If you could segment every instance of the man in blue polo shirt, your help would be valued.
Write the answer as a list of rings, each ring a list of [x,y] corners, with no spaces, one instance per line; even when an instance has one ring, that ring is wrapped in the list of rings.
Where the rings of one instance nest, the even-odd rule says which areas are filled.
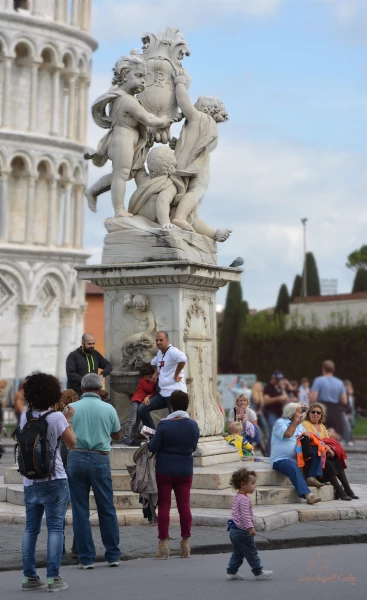
[[[67,468],[73,516],[73,527],[77,552],[79,559],[79,567],[85,569],[94,569],[95,550],[89,518],[89,494],[92,487],[96,503],[102,540],[105,547],[105,557],[111,567],[118,566],[120,557],[119,542],[119,528],[114,504],[110,463],[111,439],[120,440],[120,423],[115,408],[107,403],[103,402],[99,394],[101,387],[101,377],[95,373],[89,373],[81,380],[82,395],[80,400],[67,408],[64,413],[68,421],[73,427],[77,439],[76,448],[68,454]]]
[[[322,376],[317,377],[314,381],[311,388],[310,399],[311,402],[320,402],[325,406],[327,411],[326,416],[327,428],[333,428],[340,436],[343,432],[342,409],[342,405],[346,405],[348,401],[344,384],[341,380],[334,376],[335,368],[334,362],[330,360],[325,360],[322,366]]]

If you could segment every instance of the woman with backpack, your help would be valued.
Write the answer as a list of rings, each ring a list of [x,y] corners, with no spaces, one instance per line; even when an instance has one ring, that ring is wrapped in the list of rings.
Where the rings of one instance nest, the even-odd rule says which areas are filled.
[[[24,395],[28,410],[21,416],[20,425],[13,434],[18,443],[18,456],[19,470],[23,477],[26,514],[26,524],[22,542],[23,571],[24,575],[22,590],[27,591],[47,588],[51,593],[68,589],[68,584],[61,579],[59,572],[63,549],[63,537],[64,523],[69,497],[69,485],[60,452],[61,439],[69,449],[75,448],[76,438],[71,426],[62,413],[49,410],[61,399],[61,389],[59,381],[53,376],[42,373],[34,373],[26,378],[24,385]],[[35,555],[37,538],[40,531],[42,518],[45,512],[48,533],[47,548],[47,582],[43,582],[37,574]]]

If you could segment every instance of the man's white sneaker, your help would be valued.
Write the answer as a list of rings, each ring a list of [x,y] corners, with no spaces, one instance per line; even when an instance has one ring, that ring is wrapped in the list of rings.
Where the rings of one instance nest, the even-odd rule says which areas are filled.
[[[79,569],[88,570],[94,569],[94,565],[93,563],[91,564],[87,564],[89,565],[81,564],[82,563],[78,564],[78,567]]]
[[[108,565],[110,567],[118,567],[120,563],[118,562],[120,561],[116,561],[112,562],[109,562]]]
[[[256,576],[255,575],[256,580],[264,580],[269,579],[273,576],[273,572],[269,570],[270,571],[263,570],[262,573]]]
[[[244,577],[238,573],[234,573],[236,574],[227,574],[227,580],[244,580]]]
[[[355,442],[351,441],[350,440],[347,444],[348,447],[353,447],[355,446]]]

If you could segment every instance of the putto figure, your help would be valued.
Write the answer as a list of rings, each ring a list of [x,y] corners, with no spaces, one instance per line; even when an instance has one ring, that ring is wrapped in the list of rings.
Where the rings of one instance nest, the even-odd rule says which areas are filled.
[[[158,117],[145,110],[134,95],[143,92],[145,88],[146,68],[144,59],[137,55],[132,54],[120,58],[113,69],[114,75],[111,88],[108,92],[97,99],[92,108],[93,120],[101,127],[109,130],[100,142],[96,153],[92,155],[85,155],[97,166],[102,167],[109,158],[112,162],[112,173],[103,177],[87,192],[88,204],[92,211],[96,211],[97,196],[111,188],[112,201],[115,212],[115,217],[124,217],[133,216],[125,210],[124,203],[126,184],[144,164],[145,156],[144,150],[148,140],[148,127],[157,128],[168,128],[173,120],[166,116]],[[105,111],[109,104],[109,114]]]
[[[178,205],[175,216],[172,220],[174,224],[183,229],[205,235],[219,241],[224,241],[229,237],[231,230],[224,229],[215,231],[198,217],[198,209],[208,187],[210,178],[210,158],[209,154],[217,145],[218,138],[217,133],[217,123],[228,121],[228,115],[221,100],[215,97],[207,96],[199,97],[198,101],[193,106],[187,92],[187,75],[183,70],[179,70],[174,80],[176,87],[176,94],[177,102],[186,120],[175,149],[178,171],[190,173],[189,177],[184,178],[186,185],[186,192],[177,196],[176,200]],[[189,214],[192,226],[188,221]]]

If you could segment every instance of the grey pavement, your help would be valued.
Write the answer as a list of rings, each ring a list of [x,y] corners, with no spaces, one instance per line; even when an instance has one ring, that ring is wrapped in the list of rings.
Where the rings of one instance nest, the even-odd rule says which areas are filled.
[[[260,532],[256,537],[256,544],[259,550],[274,550],[315,546],[350,545],[350,544],[367,543],[367,520],[360,520],[319,521],[310,523],[299,523],[283,528],[267,532]],[[120,527],[120,546],[122,553],[122,560],[126,561],[141,558],[150,558],[154,556],[158,543],[156,526],[135,527],[131,526]],[[21,555],[21,540],[24,529],[23,525],[2,525],[0,527],[0,571],[17,570],[22,568]],[[227,531],[217,527],[196,526],[192,528],[191,549],[192,554],[215,554],[221,552],[229,552],[231,548]],[[36,554],[38,565],[44,567],[46,563],[47,530],[44,523],[39,536]],[[63,565],[76,565],[76,560],[71,557],[72,533],[72,526],[67,526],[65,530],[66,542],[66,553],[63,558]],[[179,527],[173,525],[170,529],[170,547],[172,555],[178,555],[181,537]],[[96,562],[104,562],[104,550],[100,535],[99,529],[95,526],[92,530],[96,549]]]
[[[93,571],[81,571],[73,567],[62,568],[61,575],[69,585],[64,597],[71,597],[75,600],[99,600],[103,598],[124,598],[138,600],[149,598],[158,598],[162,600],[197,600],[210,600],[214,598],[243,597],[259,600],[265,598],[307,600],[319,597],[323,600],[364,600],[366,596],[366,555],[358,545],[323,548],[301,548],[296,550],[266,551],[261,553],[260,557],[265,569],[271,569],[274,573],[273,579],[266,581],[256,581],[246,562],[240,570],[244,577],[245,581],[226,581],[226,568],[230,554],[197,555],[187,559],[172,558],[168,561],[144,560],[134,560],[124,563],[118,569],[110,569],[104,564],[98,564]],[[1,600],[21,600],[23,594],[20,589],[21,583],[21,572],[4,573],[0,575]],[[44,578],[46,573],[41,569],[38,573]],[[36,596],[46,592],[42,589]],[[62,598],[62,592],[57,596]]]

